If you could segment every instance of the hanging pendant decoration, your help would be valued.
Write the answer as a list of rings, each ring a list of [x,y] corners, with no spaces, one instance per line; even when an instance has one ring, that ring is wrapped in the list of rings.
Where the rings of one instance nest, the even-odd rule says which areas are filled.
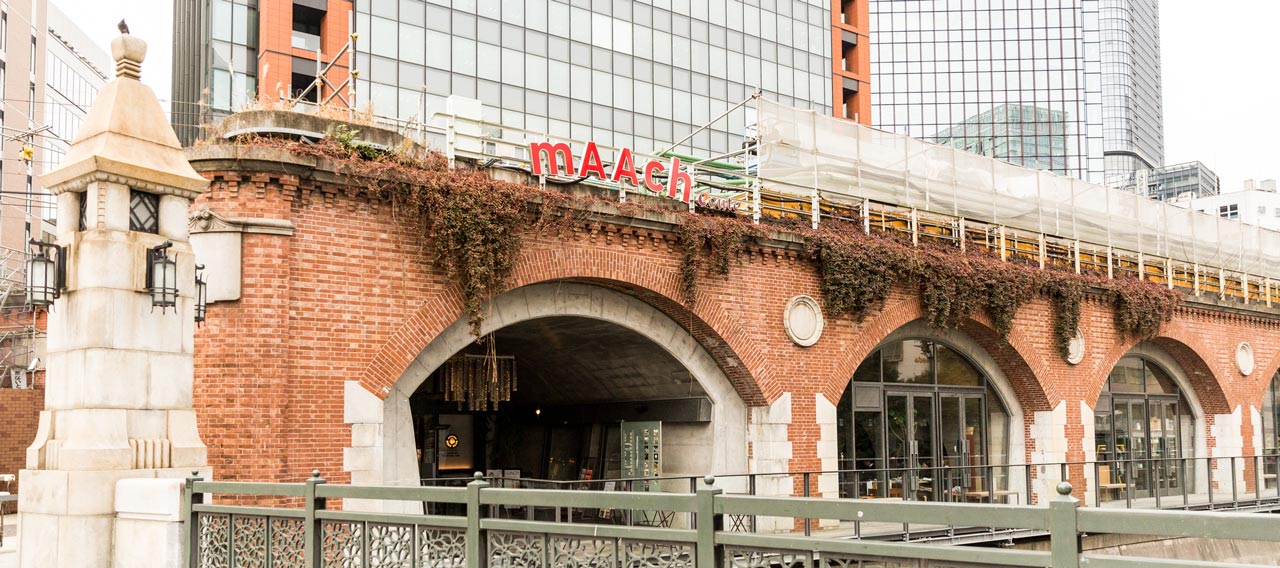
[[[441,369],[444,382],[445,397],[448,402],[457,402],[459,410],[479,411],[490,410],[497,410],[498,403],[509,401],[512,393],[517,387],[515,360],[513,356],[497,356],[495,342],[490,338],[488,342],[488,353],[481,355],[462,354],[457,355],[445,362]]]

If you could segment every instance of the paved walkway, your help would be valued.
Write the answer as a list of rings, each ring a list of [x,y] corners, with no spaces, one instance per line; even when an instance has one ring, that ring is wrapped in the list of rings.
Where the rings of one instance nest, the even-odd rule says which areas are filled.
[[[18,540],[17,533],[17,515],[5,515],[3,528],[4,534],[4,543],[0,550],[0,568],[17,568],[18,564],[17,549]]]

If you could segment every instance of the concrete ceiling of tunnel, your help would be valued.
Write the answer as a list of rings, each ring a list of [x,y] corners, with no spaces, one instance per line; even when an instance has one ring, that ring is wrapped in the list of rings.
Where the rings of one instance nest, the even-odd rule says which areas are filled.
[[[705,391],[690,376],[684,366],[661,347],[642,335],[612,323],[580,317],[551,317],[525,321],[496,331],[498,355],[514,355],[517,363],[518,388],[511,398],[513,403],[561,405],[682,398],[705,395]],[[484,352],[484,346],[474,346],[467,351]]]

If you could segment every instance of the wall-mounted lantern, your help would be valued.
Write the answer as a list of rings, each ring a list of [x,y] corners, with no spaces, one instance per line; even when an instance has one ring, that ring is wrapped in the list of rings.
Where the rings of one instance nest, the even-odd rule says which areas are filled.
[[[167,255],[167,251],[173,244],[170,240],[149,249],[147,253],[147,287],[151,295],[153,307],[162,307],[162,314],[169,307],[176,307],[176,303],[178,291],[176,280],[177,266],[176,261]]]
[[[65,285],[66,248],[53,243],[47,243],[33,239],[29,243],[36,247],[36,251],[27,262],[27,273],[26,284],[29,303],[35,306],[47,307],[53,304],[56,299],[60,297],[61,292]]]
[[[196,296],[194,321],[198,324],[202,323],[206,320],[207,298],[207,281],[202,272],[204,269],[204,264],[196,264],[196,269],[195,284]]]

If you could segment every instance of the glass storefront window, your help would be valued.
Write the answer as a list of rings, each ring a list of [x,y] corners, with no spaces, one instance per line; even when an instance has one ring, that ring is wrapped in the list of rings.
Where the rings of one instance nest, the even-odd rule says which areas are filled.
[[[1280,453],[1280,430],[1277,426],[1280,421],[1280,372],[1278,372],[1273,379],[1264,394],[1262,405],[1262,444],[1264,453],[1273,454]]]
[[[1113,369],[1095,407],[1095,449],[1101,485],[1122,488],[1119,492],[1109,489],[1103,499],[1125,498],[1124,491],[1133,491],[1133,498],[1180,494],[1191,481],[1195,470],[1192,463],[1184,463],[1182,459],[1194,455],[1194,419],[1189,405],[1168,372],[1149,360],[1134,354],[1122,358]]]
[[[923,500],[971,500],[988,494],[992,488],[1007,488],[1009,472],[1000,467],[1008,458],[1009,421],[1007,411],[985,376],[973,363],[949,346],[925,338],[891,342],[871,354],[858,367],[838,406],[840,428],[838,432],[839,462],[842,496],[889,497]]]

